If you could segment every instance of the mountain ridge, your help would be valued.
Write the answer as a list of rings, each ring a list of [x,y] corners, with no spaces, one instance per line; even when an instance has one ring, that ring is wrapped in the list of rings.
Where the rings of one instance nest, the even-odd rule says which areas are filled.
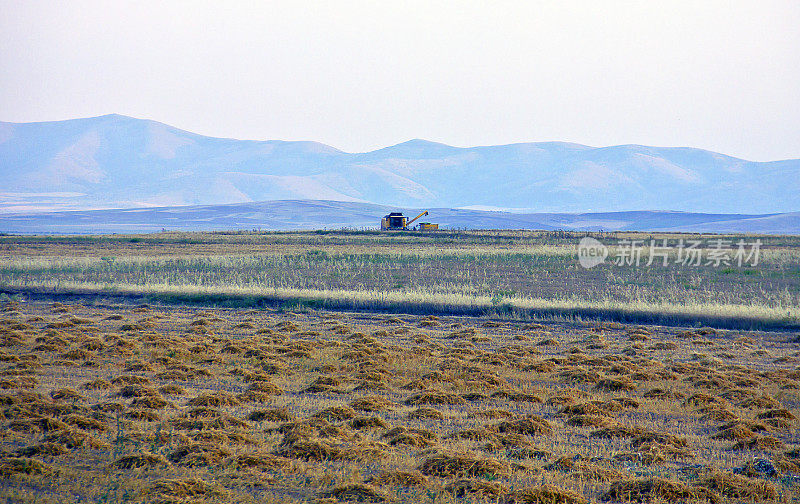
[[[405,207],[454,207],[479,206],[532,209],[538,212],[601,212],[625,210],[677,210],[686,212],[767,214],[793,212],[800,208],[800,159],[754,162],[706,150],[686,147],[655,147],[632,144],[600,147],[564,142],[529,142],[461,148],[417,138],[368,152],[349,153],[315,141],[243,140],[203,136],[152,120],[111,114],[88,118],[30,123],[0,122],[0,213],[222,204],[295,199],[348,201]]]
[[[574,142],[558,141],[544,141],[514,142],[502,144],[483,144],[463,147],[419,138],[414,138],[391,145],[368,151],[358,152],[345,151],[328,144],[311,140],[285,140],[273,139],[269,140],[249,139],[242,139],[231,137],[217,137],[199,134],[153,119],[143,119],[116,113],[110,113],[97,116],[59,120],[24,122],[0,121],[0,125],[13,125],[11,126],[58,124],[106,119],[130,120],[144,122],[166,127],[188,135],[211,139],[241,142],[294,144],[315,144],[340,153],[354,155],[369,154],[409,144],[424,144],[445,147],[456,150],[462,150],[522,146],[557,145],[577,148],[581,150],[598,149],[639,148],[665,150],[692,150],[722,156],[733,160],[751,163],[771,163],[800,160],[800,158],[784,159],[765,161],[754,161],[736,157],[701,148],[682,146],[653,146],[641,144],[622,144],[606,146],[593,146]]]

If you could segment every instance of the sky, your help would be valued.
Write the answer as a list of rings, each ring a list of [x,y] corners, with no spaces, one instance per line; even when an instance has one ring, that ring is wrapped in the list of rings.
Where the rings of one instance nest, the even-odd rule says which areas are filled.
[[[364,152],[419,137],[461,147],[539,141],[564,141],[596,146],[627,144],[699,147],[755,161],[800,158],[800,0],[542,1],[345,1],[164,1],[0,0],[0,120],[14,122],[49,121],[116,113],[159,121],[200,134],[243,139],[315,140],[349,152]]]

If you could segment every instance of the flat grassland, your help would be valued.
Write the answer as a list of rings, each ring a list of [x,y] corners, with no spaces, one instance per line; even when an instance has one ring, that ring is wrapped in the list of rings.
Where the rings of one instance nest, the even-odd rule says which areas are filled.
[[[589,270],[579,266],[576,253],[577,243],[586,233],[519,231],[471,231],[428,233],[401,233],[321,231],[285,233],[165,233],[133,236],[63,237],[0,237],[0,287],[146,295],[153,299],[238,302],[242,306],[267,300],[292,302],[318,307],[399,311],[419,313],[512,313],[517,316],[555,315],[597,317],[636,322],[699,324],[734,327],[800,325],[800,237],[772,236],[742,236],[615,233],[595,235],[610,246],[608,261]],[[710,264],[713,240],[725,239],[734,252],[737,240],[761,241],[757,264]],[[622,252],[616,244],[620,239],[639,240],[643,245],[642,266],[616,265],[611,260]],[[678,241],[699,240],[703,255],[701,265],[677,265]],[[667,238],[670,249],[667,267],[659,257],[647,267],[647,246],[652,239],[659,246]]]
[[[355,501],[436,503],[462,501],[518,503],[649,502],[800,502],[800,335],[797,331],[800,238],[764,237],[758,266],[598,266],[589,270],[579,267],[574,247],[581,234],[523,232],[400,233],[321,232],[317,233],[170,234],[102,237],[0,237],[0,290],[14,295],[0,302],[0,502],[124,502],[167,503]]]

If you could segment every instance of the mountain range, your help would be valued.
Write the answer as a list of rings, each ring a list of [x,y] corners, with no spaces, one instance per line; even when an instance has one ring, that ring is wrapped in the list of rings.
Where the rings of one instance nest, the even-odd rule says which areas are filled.
[[[193,205],[209,206],[283,200],[326,200],[401,208],[461,208],[483,210],[511,209],[515,213],[604,213],[621,211],[674,211],[713,214],[774,214],[800,211],[800,160],[753,162],[695,148],[666,148],[631,145],[599,147],[553,142],[461,148],[422,140],[413,140],[370,152],[349,153],[312,141],[253,141],[205,137],[157,122],[116,115],[90,118],[38,123],[0,123],[0,213],[54,212],[72,210],[156,208]]]

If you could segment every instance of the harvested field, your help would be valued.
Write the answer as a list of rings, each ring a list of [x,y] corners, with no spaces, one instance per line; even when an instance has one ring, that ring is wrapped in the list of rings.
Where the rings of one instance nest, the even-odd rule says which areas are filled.
[[[800,374],[797,345],[786,334],[719,330],[709,336],[723,348],[747,337],[747,353],[699,356],[682,328],[636,326],[653,341],[678,341],[676,349],[632,348],[629,326],[561,321],[488,323],[485,318],[439,316],[434,326],[419,327],[429,317],[260,309],[5,302],[0,307],[0,328],[13,335],[0,350],[0,371],[10,382],[0,395],[3,428],[0,496],[16,495],[21,490],[53,496],[54,503],[79,495],[87,502],[105,502],[114,490],[144,502],[206,502],[317,501],[410,502],[456,499],[579,503],[609,499],[616,502],[789,502],[798,500]],[[544,330],[560,345],[541,346],[517,335]],[[468,345],[451,336],[454,329],[491,337]],[[65,360],[63,354],[89,346],[91,354]],[[602,330],[604,345],[595,346],[597,330]],[[597,380],[574,380],[596,374]],[[81,324],[59,324],[76,318]]]

